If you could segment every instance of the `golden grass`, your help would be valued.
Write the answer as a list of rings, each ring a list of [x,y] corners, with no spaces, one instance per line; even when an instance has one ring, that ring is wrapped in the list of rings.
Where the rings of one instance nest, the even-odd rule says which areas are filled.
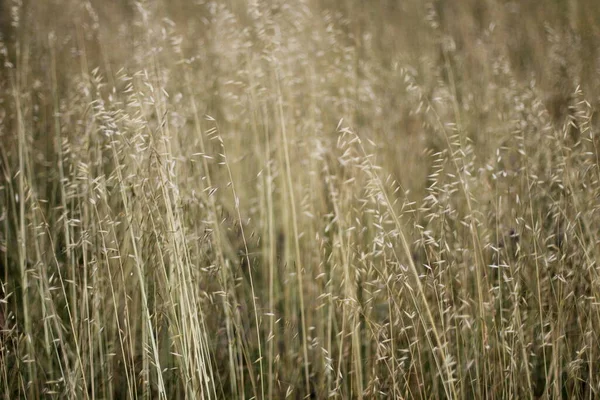
[[[600,13],[593,0],[517,2],[467,0],[454,2],[328,0],[280,1],[3,1],[0,5],[0,391],[3,398],[119,399],[124,398],[416,398],[439,399],[570,398],[593,399],[600,396],[600,177],[597,126]]]

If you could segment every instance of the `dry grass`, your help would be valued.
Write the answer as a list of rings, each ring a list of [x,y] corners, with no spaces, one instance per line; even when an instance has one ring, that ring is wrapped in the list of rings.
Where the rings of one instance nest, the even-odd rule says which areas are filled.
[[[600,138],[595,114],[600,98],[600,12],[594,0],[507,2],[497,0],[370,2],[356,0],[252,1],[200,1],[0,0],[0,394],[5,398],[162,398],[420,398],[435,399],[600,398]]]

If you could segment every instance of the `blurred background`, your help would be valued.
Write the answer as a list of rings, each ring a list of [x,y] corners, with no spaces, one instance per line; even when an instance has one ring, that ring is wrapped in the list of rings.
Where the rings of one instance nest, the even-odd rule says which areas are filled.
[[[488,398],[596,398],[600,392],[598,342],[600,196],[597,116],[600,88],[600,8],[595,0],[502,1],[498,0],[424,1],[359,0],[237,1],[0,0],[0,389],[3,398]]]

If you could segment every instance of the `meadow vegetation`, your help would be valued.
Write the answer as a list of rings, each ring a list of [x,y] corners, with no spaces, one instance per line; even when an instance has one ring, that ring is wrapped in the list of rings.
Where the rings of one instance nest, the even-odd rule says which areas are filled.
[[[596,113],[600,98],[600,9],[594,0],[503,1],[217,0],[4,0],[0,4],[0,395],[5,399],[67,398],[80,399],[270,398],[543,399],[600,398],[600,134]]]

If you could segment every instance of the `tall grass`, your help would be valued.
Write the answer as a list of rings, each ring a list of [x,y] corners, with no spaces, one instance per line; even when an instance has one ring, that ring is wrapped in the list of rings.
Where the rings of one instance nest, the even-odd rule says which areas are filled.
[[[600,14],[593,0],[515,2],[466,0],[460,2],[382,1],[150,1],[0,0],[0,394],[5,398],[159,398],[434,398],[599,398],[600,394],[600,141],[595,113],[599,103]]]

